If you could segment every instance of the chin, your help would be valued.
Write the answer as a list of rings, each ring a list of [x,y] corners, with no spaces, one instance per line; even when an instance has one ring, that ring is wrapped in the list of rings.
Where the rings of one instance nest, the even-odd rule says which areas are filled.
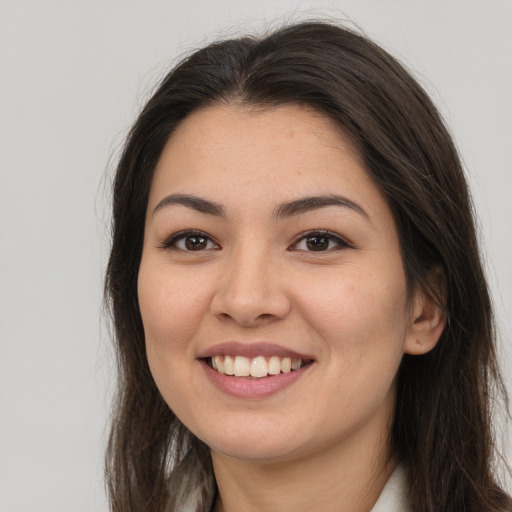
[[[267,428],[261,429],[256,427],[243,429],[242,433],[239,428],[231,431],[225,428],[216,435],[211,430],[204,436],[199,436],[210,448],[213,452],[227,456],[231,458],[247,460],[258,462],[272,462],[291,459],[296,454],[302,451],[300,447],[303,443],[294,436],[289,433],[270,428],[267,423]]]
[[[290,446],[285,446],[274,442],[263,445],[253,441],[250,443],[219,443],[214,446],[210,446],[212,453],[240,460],[249,461],[262,464],[269,463],[281,462],[292,459],[297,452]]]

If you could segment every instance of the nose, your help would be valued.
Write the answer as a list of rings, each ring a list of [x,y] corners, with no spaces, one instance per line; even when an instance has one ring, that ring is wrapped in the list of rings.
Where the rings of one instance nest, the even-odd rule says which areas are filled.
[[[211,311],[213,315],[224,321],[232,321],[244,327],[255,327],[265,325],[286,317],[291,307],[290,301],[284,289],[283,274],[280,270],[278,262],[269,256],[268,251],[262,250],[257,251],[253,249],[249,250],[239,249],[233,257],[226,259],[224,271],[220,277],[217,288],[211,303]]]

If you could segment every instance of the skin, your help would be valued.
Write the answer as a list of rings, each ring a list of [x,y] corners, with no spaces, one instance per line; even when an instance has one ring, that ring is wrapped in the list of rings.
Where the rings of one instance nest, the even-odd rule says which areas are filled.
[[[150,191],[138,288],[149,364],[156,383],[166,402],[183,423],[210,447],[219,493],[215,511],[322,510],[370,511],[396,463],[388,447],[395,398],[395,378],[403,353],[421,354],[433,348],[444,328],[444,318],[434,303],[419,290],[408,296],[398,236],[388,204],[368,175],[360,158],[343,133],[326,117],[297,105],[260,109],[225,104],[197,111],[184,120],[169,140],[158,163]],[[198,356],[216,344],[228,341],[247,343],[266,341],[312,356],[314,361],[292,385],[264,399],[239,398],[223,393],[210,381]],[[327,205],[291,215],[275,216],[276,209],[285,203],[306,197],[335,195],[347,198],[357,206]],[[169,194],[186,194],[216,203],[225,211],[223,216],[201,212],[189,205],[161,203]],[[191,228],[205,233],[206,245],[200,250],[187,250],[184,237],[170,244],[171,235]],[[327,230],[337,237],[322,241],[324,250],[312,251],[301,232]]]

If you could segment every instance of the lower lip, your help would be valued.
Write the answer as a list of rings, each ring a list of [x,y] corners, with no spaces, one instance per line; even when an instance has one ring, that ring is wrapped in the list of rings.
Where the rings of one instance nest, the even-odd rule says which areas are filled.
[[[304,375],[312,364],[311,363],[297,370],[292,371],[288,373],[282,373],[278,375],[270,375],[264,378],[254,379],[256,378],[235,377],[222,374],[213,369],[203,360],[201,363],[207,376],[214,385],[223,392],[227,394],[238,398],[255,399],[263,398],[271,396],[289,387]]]

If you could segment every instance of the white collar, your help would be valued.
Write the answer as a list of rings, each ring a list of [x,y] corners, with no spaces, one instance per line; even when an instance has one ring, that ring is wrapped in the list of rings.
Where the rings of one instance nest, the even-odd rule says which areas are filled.
[[[370,512],[411,512],[409,501],[409,496],[406,471],[403,466],[399,464],[395,469],[383,489],[376,503]],[[188,497],[187,503],[181,502],[180,512],[195,512],[204,508],[199,503],[198,496],[193,495]],[[213,498],[210,507],[203,510],[209,510],[213,507]]]
[[[408,496],[407,476],[404,467],[398,464],[385,486],[373,508],[372,508],[370,512],[410,512],[410,508]]]

